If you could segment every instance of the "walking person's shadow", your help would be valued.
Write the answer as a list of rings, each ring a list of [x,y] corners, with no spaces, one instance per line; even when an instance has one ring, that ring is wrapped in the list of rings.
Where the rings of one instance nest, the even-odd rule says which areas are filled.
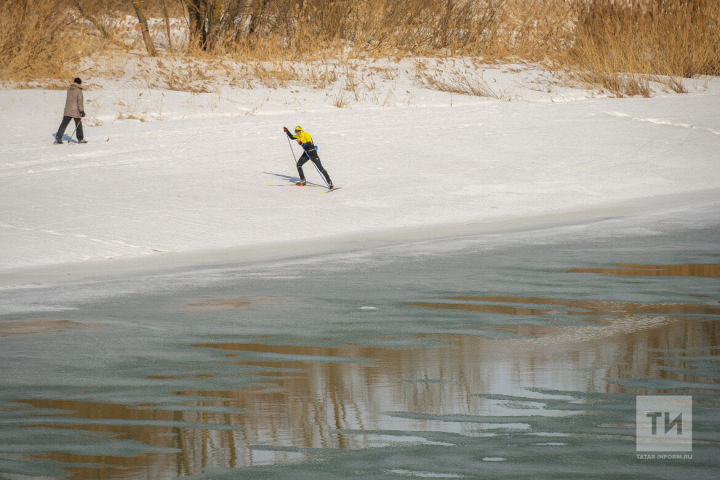
[[[62,140],[63,142],[72,143],[78,143],[78,141],[70,136],[66,133],[64,134],[63,135]],[[56,133],[51,133],[51,135],[53,139],[55,144],[59,143],[57,142]]]

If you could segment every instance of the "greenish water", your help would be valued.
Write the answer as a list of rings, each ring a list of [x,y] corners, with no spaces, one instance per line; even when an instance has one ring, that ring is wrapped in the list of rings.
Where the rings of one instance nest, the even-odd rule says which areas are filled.
[[[609,220],[590,225],[400,245],[360,252],[256,265],[233,265],[91,282],[6,288],[0,296],[0,478],[169,479],[182,477],[216,479],[245,478],[715,478],[720,468],[720,266],[720,223],[714,208],[636,219]],[[637,394],[680,394],[693,396],[693,458],[661,460],[638,459],[635,448],[635,403]]]

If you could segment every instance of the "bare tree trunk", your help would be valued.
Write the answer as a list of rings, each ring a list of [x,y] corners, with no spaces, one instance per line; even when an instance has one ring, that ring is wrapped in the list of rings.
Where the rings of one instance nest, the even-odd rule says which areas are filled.
[[[141,4],[141,0],[132,0],[132,3],[135,9],[138,20],[140,24],[144,42],[148,53],[151,56],[156,56],[157,54],[151,38],[150,36],[146,18],[143,13]]]
[[[242,36],[244,28],[243,23],[235,23],[240,19],[246,16],[251,19],[249,12],[252,5],[252,0],[235,0],[228,5],[227,4],[223,14],[223,19],[222,23],[223,31],[230,43],[237,43]]]
[[[217,45],[217,41],[220,34],[221,27],[220,22],[222,15],[222,0],[206,0],[207,4],[206,10],[207,20],[207,36],[206,43],[202,46],[206,50],[211,50]]]
[[[270,0],[258,0],[255,4],[250,21],[248,29],[248,36],[254,36],[256,33],[261,19],[263,14],[266,7]]]
[[[210,50],[216,47],[219,40],[225,31],[225,27],[233,21],[237,15],[233,13],[226,18],[223,17],[224,13],[240,11],[240,5],[228,1],[227,10],[224,9],[225,2],[222,0],[182,0],[186,7],[188,12],[189,20],[190,40],[204,50]]]
[[[199,43],[203,48],[207,40],[205,26],[205,5],[204,0],[185,0],[187,1],[186,5],[189,17],[189,26],[190,44]]]
[[[163,14],[166,28],[166,32],[168,41],[168,48],[170,52],[174,52],[173,43],[172,45],[171,29],[168,11],[166,3],[166,0],[162,0]]]

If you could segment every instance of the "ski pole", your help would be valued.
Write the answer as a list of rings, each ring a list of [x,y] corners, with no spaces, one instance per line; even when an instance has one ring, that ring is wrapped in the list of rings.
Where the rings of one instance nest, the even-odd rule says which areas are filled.
[[[331,188],[330,187],[326,180],[324,176],[320,171],[317,165],[311,159],[311,164],[312,162],[314,166],[320,177],[322,178],[323,182],[327,187],[327,188]]]
[[[297,164],[297,160],[294,153],[294,148],[293,150],[292,144],[290,141],[290,137],[287,137],[287,138],[292,155],[295,163]]]

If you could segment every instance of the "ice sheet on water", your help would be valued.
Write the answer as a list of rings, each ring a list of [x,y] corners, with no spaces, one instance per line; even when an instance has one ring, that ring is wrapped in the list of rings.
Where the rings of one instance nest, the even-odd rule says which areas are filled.
[[[716,384],[717,324],[709,300],[717,297],[716,279],[693,276],[621,276],[609,271],[615,263],[682,266],[715,262],[717,231],[710,229],[613,240],[519,243],[489,251],[468,246],[454,253],[426,257],[392,256],[334,268],[308,263],[299,267],[304,280],[236,275],[227,269],[210,283],[191,284],[197,272],[183,273],[180,281],[157,277],[117,280],[123,295],[102,297],[115,282],[87,284],[77,298],[77,321],[94,321],[103,327],[3,340],[0,358],[13,374],[1,373],[3,410],[0,418],[14,433],[0,444],[10,449],[18,436],[35,428],[81,432],[91,427],[159,448],[186,448],[185,453],[157,453],[158,463],[149,466],[142,455],[121,460],[112,453],[129,447],[98,437],[91,452],[106,455],[108,472],[137,461],[139,470],[171,464],[169,477],[199,475],[209,479],[235,478],[245,474],[260,478],[400,478],[396,470],[474,477],[514,478],[532,473],[537,478],[583,475],[714,478],[718,427],[716,390],[696,387]],[[698,439],[695,464],[639,465],[634,457],[635,394],[680,385],[697,399]],[[73,298],[75,291],[45,290],[47,300]],[[481,330],[513,333],[517,338],[471,336]],[[80,450],[88,442],[80,435],[63,439]],[[26,437],[27,448],[45,448],[41,437]],[[594,324],[594,330],[613,335],[577,335]],[[454,305],[452,309],[423,307],[411,303]],[[646,381],[634,372],[663,372]],[[204,449],[213,453],[201,458],[186,455]],[[577,267],[597,269],[591,273],[572,272]],[[70,456],[51,456],[69,466]],[[371,305],[379,310],[368,312],[358,308]],[[140,283],[124,290],[123,281]],[[272,267],[258,266],[259,271],[272,273]]]

